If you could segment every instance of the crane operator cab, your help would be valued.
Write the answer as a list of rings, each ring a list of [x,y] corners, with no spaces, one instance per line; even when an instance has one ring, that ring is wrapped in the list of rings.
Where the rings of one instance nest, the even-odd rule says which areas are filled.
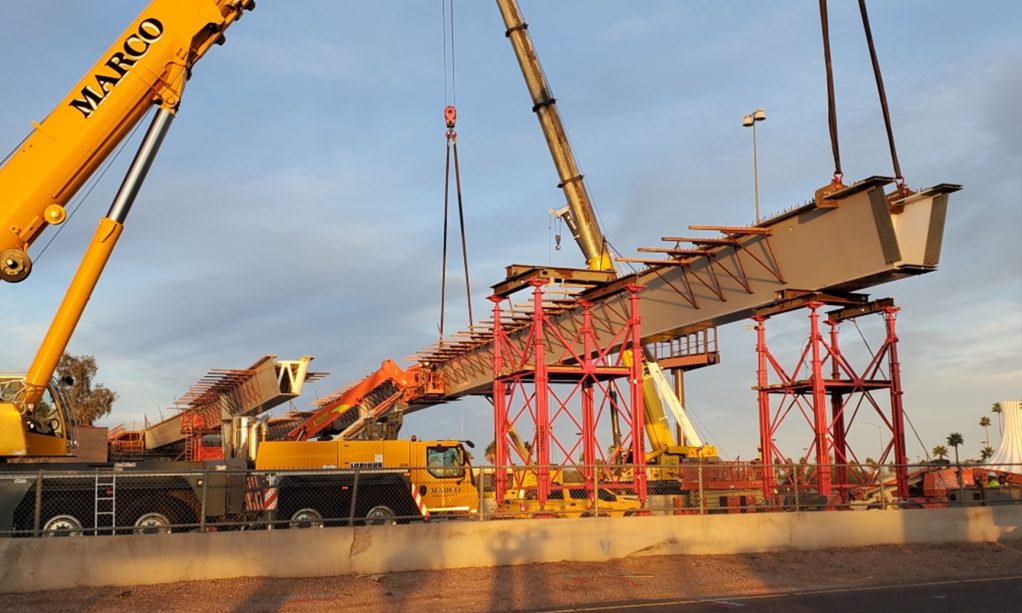
[[[22,398],[25,387],[24,377],[0,374],[0,458],[27,456],[65,456],[76,443],[74,419],[68,411],[69,404],[65,394],[53,379],[44,390],[39,400],[30,405],[24,405]]]

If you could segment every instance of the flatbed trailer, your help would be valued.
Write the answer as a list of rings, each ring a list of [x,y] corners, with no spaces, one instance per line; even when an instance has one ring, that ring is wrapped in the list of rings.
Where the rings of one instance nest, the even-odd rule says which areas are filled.
[[[421,521],[429,517],[428,510],[417,501],[407,470],[355,469],[304,471],[253,471],[243,459],[200,462],[155,461],[106,464],[25,463],[0,465],[0,536],[66,536],[159,533],[277,528],[295,528]]]

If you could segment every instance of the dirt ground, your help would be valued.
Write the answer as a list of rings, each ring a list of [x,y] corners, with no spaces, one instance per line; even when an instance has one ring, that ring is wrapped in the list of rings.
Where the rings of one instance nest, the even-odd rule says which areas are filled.
[[[1017,574],[1022,564],[1022,544],[992,544],[929,546],[892,546],[736,555],[635,557],[606,563],[562,563],[521,566],[320,578],[278,579],[247,578],[132,587],[96,588],[5,595],[0,601],[0,610],[61,612],[154,611],[308,612],[329,611],[441,611],[445,613],[545,609],[635,601],[653,601],[745,595],[833,588],[846,588],[1009,576]]]

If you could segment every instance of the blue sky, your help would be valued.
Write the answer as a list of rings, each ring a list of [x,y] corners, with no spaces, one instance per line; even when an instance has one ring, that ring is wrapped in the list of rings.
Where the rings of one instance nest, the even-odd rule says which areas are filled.
[[[243,368],[267,352],[286,358],[316,354],[315,368],[333,375],[307,390],[298,407],[373,370],[385,357],[400,359],[435,340],[438,315],[444,148],[441,1],[262,1],[197,65],[176,121],[69,350],[97,356],[101,381],[121,394],[110,424],[158,416],[209,368]],[[753,216],[750,136],[740,118],[761,105],[769,117],[758,129],[761,207],[765,215],[801,203],[830,178],[831,163],[816,2],[520,0],[607,237],[626,256],[692,224],[749,224]],[[911,187],[960,182],[966,189],[952,196],[940,271],[873,289],[898,301],[906,411],[923,442],[908,438],[913,459],[957,430],[965,435],[964,455],[977,455],[984,434],[977,424],[993,402],[1022,396],[1022,119],[1022,4],[1007,0],[973,4],[934,0],[871,2],[871,20],[885,78],[902,166]],[[583,266],[573,244],[553,252],[547,209],[561,205],[556,176],[496,7],[487,1],[456,2],[458,132],[476,312],[486,310],[485,292],[511,262]],[[143,6],[138,0],[8,2],[0,3],[0,38],[5,82],[0,101],[0,140],[6,154],[69,90]],[[103,215],[131,153],[124,153],[41,258],[29,282],[0,288],[5,311],[0,369],[26,368],[99,217]],[[855,3],[832,3],[831,23],[843,165],[849,180],[892,173],[873,78]],[[687,377],[690,411],[730,458],[756,454],[755,335],[742,323],[720,329],[722,364]],[[405,430],[423,437],[468,436],[483,444],[492,438],[488,403],[472,400],[414,415]],[[779,346],[797,349],[804,337],[801,319],[779,317],[770,323]],[[466,322],[458,285],[449,291],[448,329]],[[874,430],[852,433],[862,447],[877,439]],[[861,324],[866,337],[879,329],[879,319]]]

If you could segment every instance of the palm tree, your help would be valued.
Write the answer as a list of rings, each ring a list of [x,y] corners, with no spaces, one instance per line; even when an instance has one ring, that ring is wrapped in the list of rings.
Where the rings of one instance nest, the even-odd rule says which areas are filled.
[[[992,404],[991,411],[999,416],[999,431],[1003,436],[1003,409],[999,401]]]
[[[946,446],[942,445],[937,445],[931,450],[932,455],[940,459],[946,459],[948,454],[948,450]]]
[[[949,434],[947,438],[947,445],[953,447],[955,451],[956,460],[954,464],[960,464],[959,456],[958,447],[964,443],[964,438],[960,433],[954,432]]]
[[[978,424],[985,429],[985,445],[989,448],[989,433],[988,429],[992,422],[988,416],[982,416]]]
[[[993,456],[994,450],[991,446],[987,445],[981,450],[981,454],[980,461],[984,462]]]
[[[958,486],[960,490],[963,486],[963,477],[960,463],[958,447],[964,443],[964,438],[960,433],[954,432],[948,435],[947,440],[947,445],[954,447],[956,459],[955,463],[958,468],[957,473]]]

